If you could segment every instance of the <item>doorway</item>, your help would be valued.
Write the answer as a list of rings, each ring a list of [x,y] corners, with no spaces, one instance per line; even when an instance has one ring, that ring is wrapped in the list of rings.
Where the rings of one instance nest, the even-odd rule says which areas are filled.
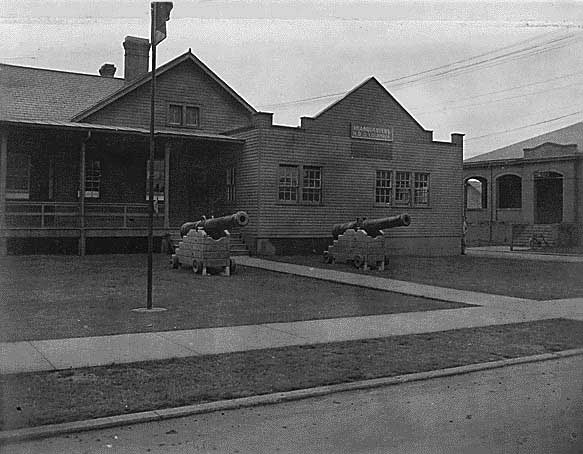
[[[547,171],[543,172],[535,172],[534,177],[534,216],[535,224],[552,224],[562,222],[563,214],[563,176],[556,172]]]

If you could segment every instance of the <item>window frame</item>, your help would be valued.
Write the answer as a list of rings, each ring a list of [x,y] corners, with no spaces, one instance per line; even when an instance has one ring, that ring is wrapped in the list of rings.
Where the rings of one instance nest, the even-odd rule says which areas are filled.
[[[101,160],[97,159],[88,159],[85,163],[85,177],[84,188],[85,192],[84,197],[85,198],[99,199],[101,195],[101,182],[103,174]],[[95,170],[89,167],[90,165],[94,167],[95,163],[98,163],[99,172],[96,176],[90,174]],[[88,189],[88,184],[92,184],[92,188]],[[95,190],[94,188],[98,188]]]
[[[413,172],[412,199],[412,207],[430,207],[430,172]],[[421,202],[417,201],[417,194],[419,190],[423,190],[423,188],[417,188],[418,180],[418,176],[426,176],[425,197],[427,201]]]
[[[301,172],[300,197],[298,201],[302,204],[311,205],[318,205],[322,203],[322,166],[306,165],[301,165]],[[319,173],[317,178],[307,177],[305,172],[313,172],[311,171]],[[308,194],[312,195],[317,195],[317,199],[305,199]],[[318,186],[311,186],[310,184],[313,180]],[[306,186],[306,180],[308,183]]]
[[[225,186],[226,192],[226,202],[236,202],[237,193],[236,190],[236,166],[226,168],[226,182]]]
[[[299,165],[285,164],[279,164],[277,172],[277,202],[283,204],[298,204],[300,199],[300,174],[301,170]],[[295,170],[295,185],[294,182],[294,176],[292,172],[288,175],[282,175],[281,170],[286,169]],[[280,195],[290,193],[290,199],[282,198]],[[284,182],[289,180],[290,184],[286,184],[282,185],[282,176],[285,178]]]
[[[168,103],[167,116],[167,120],[166,122],[168,126],[186,128],[196,129],[201,127],[201,110],[200,106],[192,104],[188,104],[176,103]],[[187,115],[188,109],[195,109],[197,113],[197,124],[187,123]],[[180,122],[172,121],[171,112],[173,108],[180,108]]]
[[[323,166],[319,165],[305,164],[292,164],[284,163],[277,166],[277,189],[276,200],[277,204],[292,205],[317,206],[323,204],[323,174],[324,176]],[[295,169],[296,180],[294,185],[294,180],[293,175],[285,179],[292,181],[290,185],[281,186],[281,179],[282,175],[281,170],[285,168]],[[282,192],[291,189],[290,194],[295,194],[295,198],[285,199],[281,198]],[[317,176],[314,178],[306,174],[306,172],[317,172]],[[311,194],[311,198],[307,198],[308,194]]]
[[[412,187],[411,183],[412,179],[412,172],[408,171],[396,170],[395,172],[394,195],[394,207],[408,207],[412,206]],[[401,193],[407,195],[407,200],[403,201],[398,198],[398,195]],[[404,188],[399,187],[399,183],[402,181],[408,183]],[[408,177],[404,180],[400,180],[399,177],[403,175]]]
[[[7,158],[6,180],[5,197],[8,200],[30,200],[31,176],[31,158],[30,153],[24,152],[9,152]],[[24,181],[26,178],[26,188],[10,187],[11,182],[17,180]],[[25,165],[17,165],[16,167],[12,167],[15,160],[15,156],[23,157],[27,160]],[[16,175],[11,175],[10,172],[16,170]],[[26,168],[26,172],[19,173],[19,171]]]
[[[374,200],[376,206],[393,206],[393,195],[394,185],[393,170],[383,169],[375,169],[375,181]],[[379,191],[384,191],[384,197],[389,199],[384,201],[379,200],[380,195]],[[378,181],[382,181],[386,182],[388,180],[389,183],[388,186],[380,186]],[[379,178],[379,173],[381,172],[385,173],[389,178]]]
[[[154,159],[154,187],[153,196],[155,201],[162,202],[165,200],[165,185],[166,181],[165,176],[166,171],[165,164],[165,159]],[[149,181],[150,161],[148,158],[146,161],[146,189],[145,200],[149,202]],[[156,191],[156,181],[161,182],[162,191]],[[160,163],[161,165],[161,175],[157,179],[156,176],[157,172],[160,172]],[[158,163],[158,169],[155,167]]]

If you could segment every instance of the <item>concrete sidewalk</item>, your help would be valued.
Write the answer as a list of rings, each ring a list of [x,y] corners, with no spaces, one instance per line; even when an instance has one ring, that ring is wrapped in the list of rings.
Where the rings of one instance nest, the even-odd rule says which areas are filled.
[[[466,254],[472,256],[491,257],[516,259],[552,262],[583,263],[583,256],[572,254],[558,254],[544,253],[544,251],[537,252],[533,252],[528,248],[515,248],[511,251],[509,246],[484,246],[482,247],[468,247],[466,250]]]
[[[583,298],[546,302],[464,291],[398,281],[377,277],[302,266],[247,257],[236,257],[237,264],[376,289],[475,305],[468,308],[370,316],[201,329],[79,338],[0,343],[0,374],[53,370],[203,355],[298,345],[313,344],[429,332],[563,317],[583,320]]]

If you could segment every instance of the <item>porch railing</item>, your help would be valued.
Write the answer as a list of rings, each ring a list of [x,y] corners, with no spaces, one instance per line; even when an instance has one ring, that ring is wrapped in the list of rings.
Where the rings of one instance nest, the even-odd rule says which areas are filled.
[[[19,201],[7,201],[5,217],[6,228],[11,229],[68,229],[81,228],[81,216],[79,204],[74,202],[41,202]],[[132,204],[86,203],[85,208],[85,217],[84,228],[89,229],[146,229],[148,225],[148,204]],[[154,213],[154,228],[163,228],[164,222],[163,207],[159,206],[158,213]]]

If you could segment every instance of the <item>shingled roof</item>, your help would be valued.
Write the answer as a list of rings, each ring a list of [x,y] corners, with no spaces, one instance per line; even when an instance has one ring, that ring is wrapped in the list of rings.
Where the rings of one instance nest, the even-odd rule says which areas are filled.
[[[92,106],[122,88],[125,84],[124,79],[103,77],[103,76],[0,64],[0,120],[35,120],[68,121],[80,112]]]
[[[576,144],[579,152],[583,151],[583,121],[569,126],[547,133],[489,152],[475,156],[464,161],[464,163],[476,163],[486,161],[490,161],[510,159],[519,159],[524,157],[524,148],[533,148],[547,142],[563,145],[567,145]]]

